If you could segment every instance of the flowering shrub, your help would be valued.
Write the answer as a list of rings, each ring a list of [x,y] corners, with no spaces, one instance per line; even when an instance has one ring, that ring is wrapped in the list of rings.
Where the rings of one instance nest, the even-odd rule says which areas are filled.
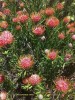
[[[64,98],[64,100],[69,100],[67,99],[70,94],[73,95],[74,91],[73,87],[75,87],[75,80],[73,81],[68,79],[66,79],[70,77],[64,77],[63,72],[66,66],[69,66],[69,64],[74,63],[75,58],[74,53],[75,55],[75,22],[73,18],[72,20],[72,16],[74,16],[74,14],[71,15],[71,11],[68,11],[68,14],[64,16],[65,7],[67,3],[63,0],[65,2],[57,2],[53,3],[53,6],[48,5],[50,2],[50,0],[29,0],[31,1],[25,0],[6,0],[1,3],[0,20],[0,71],[0,88],[1,92],[0,95],[0,99],[3,100],[2,98],[6,99],[7,98],[11,98],[10,94],[11,95],[21,94],[25,94],[25,91],[30,91],[35,95],[34,98],[36,100],[55,100],[59,99]]]

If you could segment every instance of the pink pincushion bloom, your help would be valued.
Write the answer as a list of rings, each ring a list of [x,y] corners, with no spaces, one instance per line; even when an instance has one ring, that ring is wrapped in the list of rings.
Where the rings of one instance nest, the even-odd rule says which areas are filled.
[[[28,15],[23,15],[25,14],[18,16],[19,21],[22,23],[26,22],[28,19]]]
[[[4,9],[3,12],[5,15],[10,15],[11,12],[10,9]]]
[[[63,40],[65,37],[66,36],[62,33],[61,32],[58,36],[59,39]]]
[[[5,42],[4,37],[3,39],[0,35],[0,47],[1,47],[5,46]]]
[[[31,16],[32,21],[35,22],[39,22],[41,19],[41,15],[38,13],[33,13]]]
[[[62,10],[64,7],[62,3],[58,3],[56,6],[57,11],[58,10]]]
[[[59,78],[55,80],[55,85],[57,90],[63,92],[67,92],[69,89],[69,84],[67,80],[63,78]]]
[[[19,61],[19,66],[24,69],[28,69],[32,67],[34,62],[33,61],[32,57],[29,55],[30,56],[21,57]]]
[[[56,17],[52,17],[46,20],[46,25],[52,28],[53,28],[59,25],[59,21]]]
[[[46,15],[50,16],[54,14],[55,12],[54,8],[46,8],[45,13]]]
[[[57,56],[57,52],[53,51],[52,50],[49,54],[48,52],[48,56],[51,60],[55,60]]]
[[[14,23],[19,22],[19,18],[17,17],[13,18],[12,20]]]
[[[44,33],[45,29],[43,26],[38,26],[34,28],[33,27],[32,32],[36,35],[42,35]]]
[[[13,41],[13,34],[12,36],[11,32],[7,31],[3,31],[1,35],[1,36],[4,40],[6,45],[7,44],[11,44]]]
[[[36,85],[40,83],[41,81],[41,79],[39,75],[35,74],[34,74],[30,76],[29,79],[29,83],[32,85]]]

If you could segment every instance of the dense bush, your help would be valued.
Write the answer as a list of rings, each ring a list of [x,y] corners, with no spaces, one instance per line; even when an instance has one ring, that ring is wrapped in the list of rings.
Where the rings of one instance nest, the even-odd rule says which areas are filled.
[[[74,99],[75,89],[75,80],[70,80],[70,78],[65,76],[64,72],[63,72],[67,65],[68,67],[73,65],[74,64],[75,56],[75,18],[74,13],[75,15],[74,9],[75,4],[74,0],[69,0],[71,1],[65,0],[14,0],[5,0],[0,2],[1,7],[0,8],[0,85],[1,95],[0,93],[1,100],[5,100],[1,97],[7,98],[5,96],[6,94],[8,99],[12,99],[12,95],[23,94],[27,93],[26,92],[30,93],[34,95],[34,100],[60,100],[58,99],[70,100],[70,98]],[[75,66],[74,69],[75,71]]]

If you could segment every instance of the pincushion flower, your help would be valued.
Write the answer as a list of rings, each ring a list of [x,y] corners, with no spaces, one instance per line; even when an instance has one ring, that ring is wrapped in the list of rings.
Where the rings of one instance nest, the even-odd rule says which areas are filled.
[[[11,20],[15,23],[19,22],[19,18],[17,17],[16,17]]]
[[[25,84],[29,84],[29,77],[22,79],[22,83]]]
[[[58,36],[59,39],[63,40],[65,37],[65,35],[63,33],[59,33]]]
[[[68,33],[75,33],[75,27],[71,27],[68,31]]]
[[[11,44],[12,43],[14,39],[12,34],[10,33],[12,32],[7,31],[3,31],[0,37],[0,47],[2,47],[8,44]]]
[[[8,27],[8,23],[6,21],[2,21],[0,24],[0,27],[6,29]]]
[[[1,36],[4,40],[6,45],[7,44],[11,44],[12,43],[14,39],[13,36],[10,31],[3,31],[1,35]]]
[[[56,79],[55,82],[56,89],[61,92],[62,92],[66,93],[69,89],[69,84],[68,80],[62,77],[60,77]]]
[[[23,13],[23,11],[19,10],[18,12],[17,10],[17,15],[22,15]]]
[[[19,16],[18,15],[19,22],[23,23],[27,21],[29,17],[28,17],[27,13],[26,15],[24,14]]]
[[[58,3],[56,6],[57,11],[58,10],[62,10],[64,7],[62,3]]]
[[[21,30],[21,26],[19,25],[17,25],[16,28],[16,30]]]
[[[6,46],[5,45],[5,40],[1,35],[0,37],[0,47]]]
[[[75,26],[75,23],[73,22],[67,25],[68,30],[69,29]]]
[[[32,85],[36,85],[40,83],[41,81],[41,77],[40,76],[36,74],[32,74],[29,78],[29,83]]]
[[[55,12],[54,8],[46,8],[45,10],[45,14],[49,16],[53,15]]]
[[[35,22],[39,22],[41,20],[41,16],[40,13],[32,13],[31,16],[30,16],[32,21]]]
[[[48,56],[49,59],[54,60],[57,58],[57,51],[51,50],[53,51],[48,52],[47,56]]]
[[[46,25],[52,28],[53,28],[59,25],[59,21],[56,17],[52,17],[46,20]]]
[[[72,55],[68,53],[65,55],[65,61],[69,61],[71,59]]]
[[[4,16],[4,15],[0,10],[0,17]]]
[[[70,21],[70,16],[66,16],[65,18],[64,16],[63,22],[65,23],[69,23]]]
[[[10,9],[4,9],[3,12],[5,15],[10,15],[11,12]]]
[[[22,2],[19,3],[19,4],[22,9],[24,7],[24,3]]]
[[[22,57],[20,57],[19,62],[18,62],[20,67],[24,69],[28,69],[32,67],[34,63],[33,58],[31,55],[26,55]]]
[[[39,36],[44,34],[45,30],[44,26],[40,25],[41,26],[37,26],[32,29],[32,31],[35,35],[39,35]]]

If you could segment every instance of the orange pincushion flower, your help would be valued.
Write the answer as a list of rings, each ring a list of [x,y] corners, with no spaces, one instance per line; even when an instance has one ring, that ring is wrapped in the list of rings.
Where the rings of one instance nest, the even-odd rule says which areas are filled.
[[[55,83],[56,88],[58,91],[66,93],[69,89],[69,85],[70,85],[67,79],[63,78],[64,77],[60,77],[58,78],[54,81]]]
[[[70,17],[68,16],[66,17],[64,17],[63,22],[65,23],[69,23],[70,21]]]
[[[68,32],[71,33],[75,33],[75,27],[71,27]]]
[[[62,3],[58,3],[56,6],[57,11],[58,10],[62,10],[64,7]]]
[[[32,13],[31,16],[30,16],[33,22],[39,22],[41,20],[41,16],[40,13]]]
[[[69,24],[67,26],[68,29],[75,26],[75,23],[74,22]]]
[[[0,27],[6,29],[8,27],[8,23],[6,21],[2,21],[0,24]]]
[[[56,17],[52,17],[46,20],[46,25],[52,28],[53,28],[59,25],[59,21]]]
[[[40,25],[41,26],[37,26],[32,29],[32,32],[36,35],[40,35],[44,34],[45,30],[44,26]]]
[[[29,82],[29,76],[28,78],[24,78],[22,81],[23,84],[28,84]]]
[[[22,2],[19,3],[20,7],[24,8],[22,7],[24,7],[24,3]]]
[[[45,14],[49,16],[54,14],[55,13],[54,8],[46,8],[45,13]]]
[[[19,25],[17,25],[16,28],[16,30],[21,30],[21,26]]]
[[[0,10],[0,17],[2,17],[4,15]]]
[[[19,10],[21,11],[17,11],[17,15],[22,15],[23,13],[23,11]]]
[[[49,51],[47,54],[48,58],[52,60],[55,60],[57,57],[57,51],[51,50],[53,51]]]
[[[22,57],[20,57],[19,62],[18,62],[20,67],[24,69],[28,69],[32,67],[34,63],[33,59],[31,55],[26,55]]]
[[[59,39],[63,40],[65,37],[65,35],[63,33],[59,33],[58,36]]]

